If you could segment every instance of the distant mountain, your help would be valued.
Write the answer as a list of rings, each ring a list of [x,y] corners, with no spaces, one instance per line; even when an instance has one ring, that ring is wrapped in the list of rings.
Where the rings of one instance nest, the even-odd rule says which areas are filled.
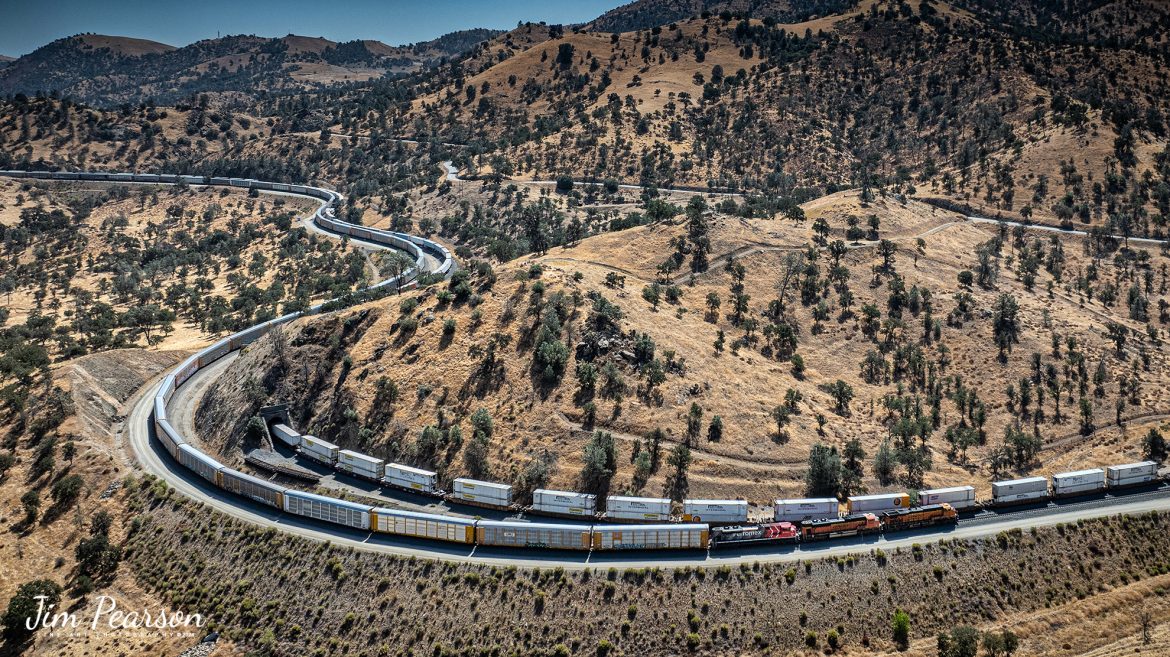
[[[0,69],[2,69],[10,64],[11,62],[15,61],[15,58],[3,55],[0,55]]]
[[[814,17],[840,13],[855,6],[858,0],[637,0],[609,11],[586,25],[587,30],[609,32],[625,32],[653,28],[708,13],[713,15],[727,12],[759,19],[771,18],[783,23],[802,22]]]
[[[278,39],[244,35],[205,40],[180,48],[151,41],[115,36],[84,34],[57,40],[0,67],[0,93],[9,94],[56,91],[90,105],[107,106],[150,99],[165,105],[196,93],[254,92],[305,89],[368,80],[386,75],[418,71],[458,55],[500,32],[491,30],[465,30],[413,45],[392,46],[373,40],[336,41],[292,34]]]

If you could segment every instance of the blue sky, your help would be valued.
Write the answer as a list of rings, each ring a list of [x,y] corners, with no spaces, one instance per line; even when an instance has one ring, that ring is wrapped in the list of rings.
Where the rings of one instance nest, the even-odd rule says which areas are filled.
[[[58,38],[86,32],[142,38],[180,46],[221,34],[254,34],[273,37],[295,34],[326,37],[333,40],[374,39],[394,45],[427,40],[452,31],[477,27],[512,29],[520,21],[571,23],[586,21],[630,0],[414,0],[354,0],[350,1],[268,0],[250,2],[237,0],[126,0],[118,3],[95,0],[2,0],[0,15],[0,55],[20,56]]]

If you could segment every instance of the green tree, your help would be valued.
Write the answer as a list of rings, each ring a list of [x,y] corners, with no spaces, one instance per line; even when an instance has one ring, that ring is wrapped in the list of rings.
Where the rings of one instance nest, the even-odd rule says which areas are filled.
[[[777,430],[777,440],[786,441],[786,435],[785,428],[790,420],[791,412],[788,406],[782,404],[774,407],[771,413],[772,418],[776,424]]]
[[[1143,440],[1143,452],[1145,459],[1159,463],[1163,463],[1167,459],[1168,453],[1168,449],[1167,442],[1159,430],[1155,428],[1151,428]]]
[[[691,462],[691,455],[690,450],[685,444],[677,444],[666,461],[673,469],[667,483],[667,492],[671,499],[680,501],[685,498],[689,490],[688,475],[688,469]]]
[[[862,494],[866,491],[863,484],[864,472],[864,461],[867,455],[859,439],[855,437],[846,443],[843,453],[842,475],[841,487],[843,496]]]
[[[596,431],[584,449],[583,465],[580,477],[582,487],[585,491],[602,497],[607,493],[613,476],[616,470],[616,448],[614,440],[611,434],[601,431]]]
[[[1014,296],[1007,293],[999,295],[993,307],[993,331],[995,342],[999,352],[1000,361],[1005,361],[1007,355],[1012,349],[1012,345],[1019,342],[1019,334],[1020,330],[1018,316],[1018,304]]]
[[[55,504],[62,508],[67,508],[73,505],[76,501],[84,486],[84,480],[78,475],[70,475],[60,479],[54,483],[51,489],[51,496]]]
[[[696,445],[701,434],[703,410],[698,405],[698,404],[693,402],[688,412],[686,433],[688,445]]]
[[[720,415],[713,416],[708,428],[707,440],[711,442],[720,442],[723,436],[724,426]]]
[[[853,398],[854,392],[851,386],[842,380],[838,380],[831,384],[822,384],[821,388],[831,396],[835,402],[835,412],[842,416],[849,416],[849,404]]]
[[[27,628],[29,619],[35,619],[43,601],[44,608],[55,607],[61,602],[62,587],[49,579],[40,579],[23,584],[9,602],[2,620],[6,635],[14,646],[23,643],[33,632]]]
[[[36,521],[40,508],[41,503],[39,493],[35,490],[30,490],[21,495],[21,501],[22,507],[25,513],[25,524],[31,525]]]
[[[897,609],[893,615],[892,621],[893,639],[899,650],[903,651],[909,648],[911,624],[909,615],[901,609]]]
[[[841,460],[836,448],[817,443],[811,448],[808,460],[808,470],[806,474],[806,490],[809,497],[836,497],[841,490],[841,477],[842,471]]]

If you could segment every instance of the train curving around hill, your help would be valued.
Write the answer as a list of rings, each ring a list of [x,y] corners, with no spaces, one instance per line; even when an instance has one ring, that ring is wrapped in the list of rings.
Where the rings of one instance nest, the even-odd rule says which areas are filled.
[[[743,500],[684,500],[679,514],[670,499],[607,496],[605,512],[598,512],[596,495],[570,491],[536,490],[530,506],[518,507],[509,484],[456,478],[449,493],[441,489],[437,474],[414,466],[392,463],[340,447],[277,422],[268,428],[272,436],[302,456],[384,486],[442,498],[452,503],[581,520],[573,524],[470,518],[378,507],[301,491],[227,467],[189,443],[169,422],[167,408],[176,391],[199,371],[231,352],[245,347],[276,327],[303,316],[322,312],[329,302],[320,303],[302,312],[288,314],[231,335],[192,355],[165,377],[153,400],[152,422],[156,438],[173,460],[217,488],[290,514],[362,531],[480,546],[598,550],[702,549],[727,544],[808,542],[954,524],[962,511],[1046,502],[1051,499],[1117,491],[1159,482],[1158,465],[1149,461],[1053,475],[1051,483],[1044,476],[992,483],[993,499],[977,502],[973,486],[849,497],[843,507],[836,498],[774,500],[769,519],[752,522],[748,502]],[[428,255],[439,264],[429,273],[446,276],[456,266],[448,248],[420,237],[351,224],[336,218],[334,210],[342,197],[336,192],[321,187],[233,178],[161,174],[43,171],[0,171],[0,176],[44,180],[231,187],[306,196],[321,201],[311,220],[324,230],[401,250],[413,256],[415,266],[366,290],[411,286],[426,268]]]

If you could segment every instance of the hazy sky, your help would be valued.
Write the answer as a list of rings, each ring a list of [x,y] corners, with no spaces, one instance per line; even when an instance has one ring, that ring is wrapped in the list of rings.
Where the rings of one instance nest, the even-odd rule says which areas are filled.
[[[142,38],[180,46],[221,34],[253,34],[272,37],[294,34],[325,37],[333,40],[374,39],[394,45],[427,40],[452,31],[477,27],[512,29],[518,21],[567,23],[584,22],[630,0],[284,0],[183,0],[128,0],[107,3],[100,0],[0,0],[0,54],[18,57],[58,38],[86,32]]]

